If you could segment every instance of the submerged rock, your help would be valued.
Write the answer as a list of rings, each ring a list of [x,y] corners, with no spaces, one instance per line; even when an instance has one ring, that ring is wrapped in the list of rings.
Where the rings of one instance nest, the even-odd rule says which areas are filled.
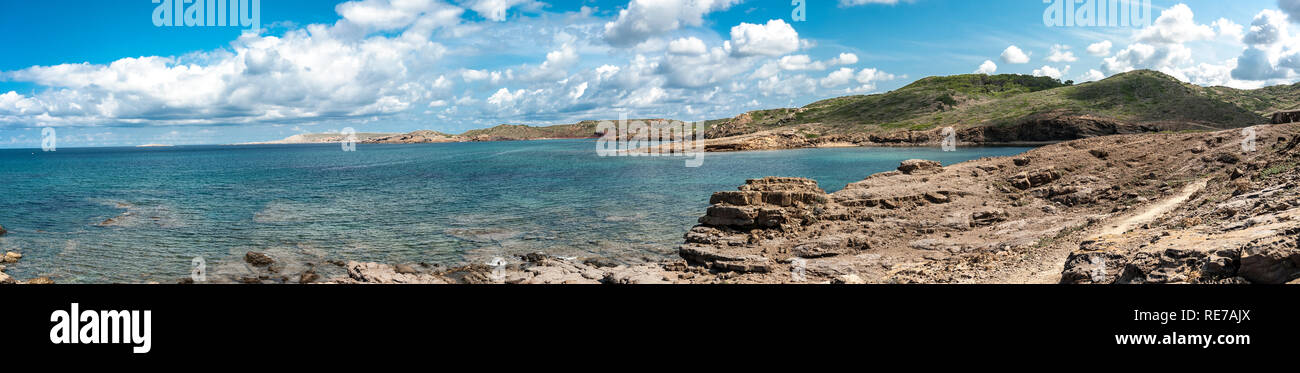
[[[252,251],[248,251],[245,255],[244,259],[247,263],[256,267],[267,267],[273,264],[274,260],[269,256],[265,254],[258,252]]]
[[[299,280],[299,284],[307,284],[315,282],[320,279],[320,275],[314,270],[310,270],[305,271],[300,275]]]

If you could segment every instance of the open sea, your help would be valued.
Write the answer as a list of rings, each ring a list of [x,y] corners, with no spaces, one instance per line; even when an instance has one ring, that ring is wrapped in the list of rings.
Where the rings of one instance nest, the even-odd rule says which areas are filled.
[[[682,157],[598,157],[594,140],[551,140],[541,141],[357,146],[356,152],[344,152],[339,144],[299,145],[191,146],[160,148],[82,148],[43,152],[38,149],[0,149],[0,224],[11,232],[0,238],[0,251],[22,252],[22,259],[4,271],[20,280],[47,275],[59,283],[173,283],[190,275],[194,258],[200,258],[212,276],[241,272],[243,253],[251,250],[300,261],[347,260],[455,265],[538,251],[563,257],[607,257],[621,262],[672,257],[684,234],[704,212],[713,191],[733,190],[750,178],[784,176],[813,178],[829,193],[878,172],[895,169],[902,160],[917,158],[941,161],[945,165],[983,157],[1015,155],[1030,149],[1019,147],[965,148],[946,153],[937,148],[838,148],[706,154],[701,168],[687,168]]]

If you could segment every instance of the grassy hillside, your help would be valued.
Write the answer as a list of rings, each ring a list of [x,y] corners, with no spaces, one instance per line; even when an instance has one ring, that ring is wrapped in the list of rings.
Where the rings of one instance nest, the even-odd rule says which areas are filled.
[[[897,90],[882,94],[840,97],[816,102],[802,108],[755,111],[745,116],[718,122],[715,132],[731,135],[792,125],[814,123],[822,125],[831,133],[881,132],[904,129],[921,130],[943,127],[1003,126],[1016,124],[1035,115],[1091,115],[1128,123],[1189,122],[1217,128],[1228,128],[1268,122],[1265,116],[1274,111],[1293,107],[1300,102],[1300,85],[1272,87],[1259,90],[1238,90],[1220,87],[1207,88],[1180,82],[1175,78],[1155,71],[1142,70],[1116,75],[1101,81],[1072,85],[1051,78],[1020,75],[986,75],[978,74],[925,78]]]
[[[945,126],[991,125],[996,126],[1015,124],[1024,118],[1037,114],[1054,113],[1073,115],[1089,115],[1103,117],[1126,123],[1151,123],[1168,121],[1191,122],[1218,128],[1229,128],[1266,122],[1265,112],[1256,112],[1213,97],[1209,89],[1181,82],[1174,78],[1158,72],[1142,70],[1118,75],[1099,81],[1012,96],[958,107],[951,111],[934,113],[914,118],[903,123],[908,127],[923,129]]]
[[[587,138],[595,136],[597,121],[584,121],[579,123],[541,127],[506,124],[484,129],[472,130],[465,132],[461,136],[476,138],[499,139],[529,139],[552,138]]]
[[[1232,103],[1257,113],[1271,113],[1279,111],[1300,110],[1300,83],[1290,85],[1280,85],[1251,90],[1244,90],[1225,87],[1214,87],[1206,88],[1208,95],[1219,100]]]
[[[805,107],[806,111],[797,115],[798,122],[805,123],[818,122],[833,126],[872,123],[880,124],[901,122],[920,116],[949,111],[974,103],[991,101],[1066,86],[1053,78],[1019,75],[995,75],[972,74],[941,77],[928,77],[886,94],[863,96],[851,96],[819,101]]]
[[[600,121],[588,120],[573,124],[565,124],[540,127],[536,126],[506,124],[484,129],[471,130],[459,135],[479,140],[519,140],[553,138],[589,138],[598,137],[597,126]],[[652,122],[658,119],[628,119],[632,121]],[[611,121],[617,123],[616,119]]]

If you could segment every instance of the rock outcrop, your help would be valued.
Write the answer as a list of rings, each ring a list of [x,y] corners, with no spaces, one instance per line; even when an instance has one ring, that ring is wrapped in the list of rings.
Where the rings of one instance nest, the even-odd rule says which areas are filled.
[[[1248,283],[1281,284],[1300,278],[1300,178],[1296,171],[1297,156],[1282,136],[1267,149],[1231,155],[1238,162],[1222,162],[1220,157],[1205,158],[1200,162],[1220,165],[1224,169],[1213,174],[1202,189],[1139,226],[1124,230],[1113,230],[1082,244],[1066,261],[1061,283]]]
[[[884,130],[873,132],[853,132],[847,133],[815,123],[794,125],[757,131],[745,126],[749,113],[711,128],[704,145],[707,151],[717,152],[786,149],[843,146],[939,146],[945,137],[944,127],[924,130]],[[1013,125],[986,125],[962,128],[956,128],[954,134],[958,143],[964,145],[1035,144],[1059,142],[1122,134],[1137,134],[1172,130],[1197,129],[1194,125],[1177,123],[1151,124],[1128,124],[1101,117],[1060,113],[1047,113],[1027,117]]]
[[[1271,124],[1284,124],[1291,123],[1300,122],[1300,111],[1283,111],[1274,113],[1271,117]]]
[[[711,205],[699,221],[700,225],[693,228],[686,235],[686,244],[679,248],[679,255],[690,263],[702,265],[712,270],[748,273],[770,271],[773,266],[772,253],[748,246],[758,236],[777,236],[785,232],[796,231],[821,219],[830,201],[827,194],[812,180],[797,178],[770,178],[750,180],[737,191],[716,192],[711,198]],[[852,248],[843,241],[809,242],[792,249],[801,252],[814,252],[820,255],[832,255]]]
[[[945,167],[927,160],[905,160],[898,170],[877,174],[826,195],[812,180],[774,177],[752,180],[737,191],[716,192],[699,223],[687,233],[678,253],[687,263],[733,282],[938,283],[984,282],[1147,283],[1183,282],[1286,283],[1300,278],[1300,250],[1297,245],[1300,199],[1297,175],[1296,126],[1259,126],[1259,152],[1242,152],[1239,129],[1218,132],[1100,136],[1042,147],[1015,158],[988,158]],[[1111,128],[1107,123],[1089,122],[1103,134]]]

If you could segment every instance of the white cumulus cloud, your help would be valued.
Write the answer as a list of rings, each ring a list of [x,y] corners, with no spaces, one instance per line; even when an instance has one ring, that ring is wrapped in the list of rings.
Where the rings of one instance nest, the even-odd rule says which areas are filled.
[[[656,36],[688,26],[702,26],[704,15],[716,11],[725,10],[742,0],[632,0],[625,9],[621,10],[616,20],[604,24],[604,39],[612,45],[625,47],[638,44]]]
[[[1072,51],[1070,51],[1071,47],[1067,45],[1056,44],[1051,47],[1047,61],[1052,62],[1073,62],[1079,60],[1074,55]]]
[[[1011,64],[1024,64],[1030,62],[1030,56],[1018,47],[1014,45],[1011,45],[1004,50],[1001,55],[1001,58],[1003,62]]]
[[[773,19],[762,25],[743,23],[732,28],[730,33],[731,39],[730,44],[732,54],[739,57],[752,56],[779,56],[799,50],[800,42],[798,34],[791,25],[780,19]]]
[[[1152,25],[1140,31],[1135,35],[1135,39],[1140,42],[1158,44],[1170,44],[1209,39],[1215,37],[1215,32],[1210,26],[1197,24],[1194,19],[1194,14],[1190,7],[1185,4],[1178,4],[1168,9],[1164,10]]]
[[[1100,57],[1104,57],[1110,55],[1113,44],[1110,40],[1106,40],[1091,44],[1086,48],[1086,52],[1090,55]]]

